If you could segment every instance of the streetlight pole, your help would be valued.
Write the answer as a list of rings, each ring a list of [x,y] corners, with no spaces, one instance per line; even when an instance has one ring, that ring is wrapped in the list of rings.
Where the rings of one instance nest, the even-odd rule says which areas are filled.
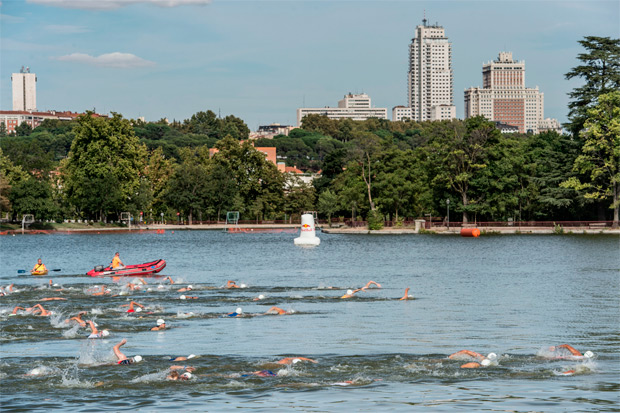
[[[449,214],[449,210],[450,200],[448,199],[446,200],[447,208],[447,226],[449,231],[450,226],[448,225],[450,225]]]

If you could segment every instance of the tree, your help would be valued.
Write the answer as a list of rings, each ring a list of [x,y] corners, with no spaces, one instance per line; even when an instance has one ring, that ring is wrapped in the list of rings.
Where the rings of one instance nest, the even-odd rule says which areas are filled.
[[[195,212],[200,212],[205,208],[208,195],[208,172],[209,157],[208,148],[204,147],[200,147],[195,149],[187,148],[182,148],[180,154],[182,161],[177,166],[173,175],[169,181],[165,197],[167,204],[171,206],[188,217],[189,223],[191,224]]]
[[[158,214],[165,211],[165,201],[164,197],[168,182],[175,170],[175,163],[164,155],[163,150],[160,146],[151,152],[148,163],[146,167],[146,173],[152,194],[152,207],[157,215]]]
[[[598,96],[598,103],[592,108],[587,111],[587,115],[582,136],[585,140],[582,150],[582,154],[575,159],[574,169],[580,173],[585,175],[583,181],[577,177],[573,177],[563,183],[564,187],[573,188],[583,192],[585,198],[599,200],[612,198],[611,207],[613,211],[613,226],[618,227],[620,201],[620,168],[618,164],[620,157],[620,90]]]
[[[376,172],[373,167],[374,163],[378,164],[378,160],[374,158],[380,149],[380,138],[375,134],[368,132],[360,132],[355,135],[355,146],[353,146],[351,152],[352,158],[356,160],[361,166],[359,170],[362,178],[366,186],[368,200],[371,211],[375,211],[376,207],[372,197],[372,185],[373,177]]]
[[[328,221],[331,225],[331,218],[332,214],[340,210],[340,197],[329,189],[327,189],[319,195],[318,204],[318,209],[321,214],[326,214],[328,218]]]
[[[302,215],[303,211],[314,210],[315,206],[316,191],[312,185],[304,183],[301,179],[291,174],[286,174],[286,192],[284,198],[284,211],[291,215],[296,214]]]
[[[62,162],[64,190],[71,204],[88,216],[98,215],[100,220],[104,219],[109,211],[119,212],[129,207],[132,197],[139,191],[140,179],[144,172],[147,155],[145,146],[140,144],[129,121],[114,112],[111,119],[94,117],[92,112],[88,112],[78,118],[78,125],[74,128],[75,136],[67,159]]]
[[[229,210],[234,207],[238,194],[238,189],[230,170],[221,164],[214,163],[210,163],[208,171],[207,182],[207,190],[208,194],[207,206],[217,212],[217,220],[219,221],[223,211]]]
[[[24,121],[19,125],[15,128],[15,135],[18,136],[29,136],[32,132],[32,128],[28,123]]]
[[[21,181],[12,187],[9,195],[9,199],[12,205],[13,215],[33,214],[39,220],[52,219],[57,211],[57,210],[52,198],[52,191],[49,181],[38,180],[32,177]]]
[[[457,208],[462,211],[462,222],[467,223],[469,219],[469,212],[476,212],[476,200],[469,197],[472,184],[478,172],[487,166],[488,147],[498,141],[501,135],[494,125],[482,116],[467,119],[464,125],[453,122],[450,133],[436,140],[432,145],[431,151],[433,151],[436,158],[436,164],[440,166],[434,180],[438,183],[443,183],[445,187],[457,192],[461,200]]]
[[[583,127],[589,108],[596,104],[598,96],[616,90],[620,90],[620,39],[613,39],[606,37],[587,36],[578,42],[588,51],[579,55],[578,59],[584,64],[572,68],[565,76],[567,80],[576,77],[584,78],[585,82],[583,86],[574,89],[569,94],[571,101],[569,105],[569,118],[571,122],[565,125],[576,137]]]

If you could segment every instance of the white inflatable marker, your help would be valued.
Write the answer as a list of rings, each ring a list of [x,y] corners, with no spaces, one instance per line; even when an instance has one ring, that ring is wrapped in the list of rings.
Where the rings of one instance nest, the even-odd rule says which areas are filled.
[[[312,214],[303,214],[301,217],[301,231],[299,237],[294,239],[294,245],[309,245],[316,246],[320,244],[320,239],[316,236],[314,219]]]

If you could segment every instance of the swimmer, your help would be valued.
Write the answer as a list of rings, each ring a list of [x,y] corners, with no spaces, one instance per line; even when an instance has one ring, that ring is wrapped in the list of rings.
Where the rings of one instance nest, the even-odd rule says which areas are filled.
[[[106,289],[104,285],[101,285],[101,287],[100,291],[95,291],[90,294],[93,296],[100,296],[112,293],[110,289]]]
[[[141,312],[144,308],[145,310],[145,306],[133,301],[131,301],[130,304],[124,304],[120,306],[123,307],[129,306],[129,308],[126,313]],[[134,306],[136,306],[139,308],[135,309],[134,310]]]
[[[286,357],[276,362],[278,364],[284,364],[286,365],[295,364],[301,361],[306,361],[314,363],[318,363],[318,361],[309,358],[301,357]]]
[[[93,321],[89,320],[88,323],[91,329],[91,334],[87,337],[90,339],[103,338],[108,336],[110,331],[106,330],[99,331],[93,322]]]
[[[229,289],[232,288],[241,288],[241,287],[237,285],[235,281],[229,280],[228,279],[226,286],[224,287]]]
[[[411,295],[408,295],[408,293],[410,288],[408,286],[406,289],[403,297],[398,300],[410,300],[415,298]]]
[[[361,287],[360,289],[352,290],[351,289],[347,290],[346,294],[340,297],[341,299],[345,299],[353,297],[356,293],[362,290]]]
[[[179,380],[188,380],[192,378],[193,377],[192,373],[188,372],[181,374],[176,370],[174,370],[165,378],[168,380],[178,381]]]
[[[32,311],[32,308],[29,308],[27,309],[20,306],[16,306],[12,311],[12,314],[11,312],[10,316],[14,316],[17,315],[19,309],[20,310],[27,312]]]
[[[259,370],[261,371],[256,371],[249,373],[242,374],[241,377],[257,376],[260,377],[273,377],[277,376],[277,374],[270,370]]]
[[[183,292],[190,291],[194,288],[193,287],[192,285],[188,285],[188,286],[184,288],[179,288],[181,289],[177,290],[179,292]]]
[[[268,315],[283,315],[288,313],[288,312],[278,307],[274,306],[273,305],[268,311],[263,314]]]
[[[471,361],[460,366],[462,368],[478,368],[482,366],[487,366],[497,359],[497,355],[494,353],[489,353],[486,357],[479,353],[468,350],[462,350],[452,354],[447,358],[458,360],[462,360],[473,359],[476,361]]]
[[[243,308],[239,307],[234,311],[236,312],[229,313],[224,316],[231,317],[241,317],[242,315],[242,309]]]
[[[126,357],[120,350],[120,347],[127,343],[127,339],[123,339],[120,343],[116,344],[113,348],[114,353],[117,358],[118,359],[117,364],[121,364],[126,365],[136,363],[142,361],[142,357],[138,355],[135,356],[131,358]]]
[[[84,315],[88,313],[85,311],[80,311],[77,316],[72,317],[69,319],[65,320],[65,323],[70,323],[71,321],[75,321],[82,327],[86,327],[86,322],[80,318]]]
[[[166,324],[164,319],[158,319],[157,322],[157,326],[151,328],[150,331],[157,331],[166,329]]]
[[[170,370],[184,370],[188,372],[193,373],[196,369],[195,367],[189,366],[184,366],[174,365],[169,367]]]
[[[198,299],[198,297],[196,296],[190,296],[182,295],[178,298],[182,300],[191,299]]]
[[[261,294],[259,296],[254,298],[253,301],[257,301],[262,300],[266,298],[265,295]]]
[[[186,361],[193,358],[197,357],[196,355],[192,354],[190,354],[190,355],[186,357],[182,356],[172,357],[168,360],[171,361],[175,361],[173,362],[180,361]]]
[[[37,304],[32,307],[32,313],[33,315],[44,316],[48,316],[53,315],[53,312],[45,309],[43,307],[41,304]]]
[[[163,282],[167,280],[171,283],[169,284],[174,284],[174,281],[169,277],[171,276],[169,276],[165,278],[161,281]]]
[[[380,284],[376,282],[372,281],[369,281],[365,286],[360,289],[364,290],[369,289],[371,285],[375,285],[378,288],[382,288]]]
[[[39,300],[42,301],[56,301],[61,300],[65,301],[67,300],[66,298],[56,297],[49,297],[47,298],[43,298]]]
[[[550,346],[549,351],[554,353],[553,358],[560,359],[589,359],[593,357],[594,353],[590,351],[587,351],[583,354],[577,350],[573,347],[567,344],[563,344],[558,346]]]

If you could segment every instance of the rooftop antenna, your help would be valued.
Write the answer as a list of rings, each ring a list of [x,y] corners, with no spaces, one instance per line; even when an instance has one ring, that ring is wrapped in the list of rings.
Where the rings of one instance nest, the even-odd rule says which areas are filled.
[[[427,22],[425,10],[424,8],[424,12],[423,25],[426,26],[427,24]]]
[[[218,107],[218,118],[221,119],[221,108]]]

